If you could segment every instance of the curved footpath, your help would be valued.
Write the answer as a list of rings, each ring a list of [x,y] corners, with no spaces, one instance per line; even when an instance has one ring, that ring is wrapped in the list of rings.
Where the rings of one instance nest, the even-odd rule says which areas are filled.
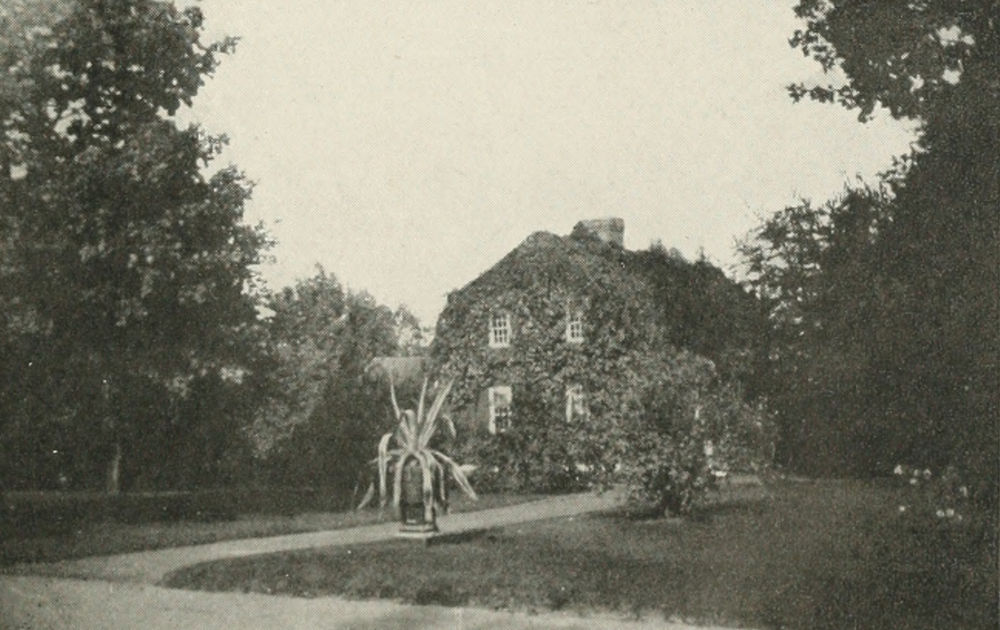
[[[356,601],[327,597],[311,599],[240,593],[210,593],[169,589],[157,585],[168,573],[186,566],[219,559],[306,548],[365,543],[394,538],[399,527],[393,522],[371,526],[224,542],[42,564],[19,564],[10,571],[19,575],[0,575],[0,628],[34,629],[39,628],[237,628],[385,628],[526,629],[669,628],[677,630],[689,627],[657,620],[631,621],[620,617],[598,616],[580,617],[565,613],[527,614],[491,611],[486,609],[404,605],[386,600]],[[441,517],[438,524],[445,535],[536,520],[568,516],[607,509],[618,502],[614,493],[596,494],[586,493],[555,497],[529,503]]]

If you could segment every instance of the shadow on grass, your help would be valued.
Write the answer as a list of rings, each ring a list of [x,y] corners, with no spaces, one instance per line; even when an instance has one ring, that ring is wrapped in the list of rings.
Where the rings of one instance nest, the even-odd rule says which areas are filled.
[[[427,546],[438,545],[453,545],[466,543],[485,538],[491,540],[495,540],[499,534],[500,528],[477,528],[458,532],[444,532],[428,538],[424,541]]]
[[[668,515],[653,507],[623,506],[591,514],[604,518],[623,519],[638,523],[647,522],[652,523],[678,525],[688,522],[701,523],[709,523],[714,519],[736,514],[762,515],[772,508],[770,504],[775,495],[764,485],[755,484],[730,487],[726,486],[710,493],[703,502],[695,506],[689,514],[681,516]]]
[[[743,499],[700,507],[692,511],[690,518],[693,522],[708,523],[716,519],[720,519],[737,514],[755,516],[761,516],[770,511],[772,506],[769,505],[765,497],[754,499]]]

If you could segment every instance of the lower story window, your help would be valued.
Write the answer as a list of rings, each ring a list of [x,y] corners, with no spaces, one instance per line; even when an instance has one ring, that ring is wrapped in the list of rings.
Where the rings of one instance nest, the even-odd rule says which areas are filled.
[[[506,431],[510,428],[512,415],[511,410],[512,394],[512,390],[510,386],[495,386],[489,388],[488,394],[489,398],[489,420],[488,429],[491,434],[502,433]]]

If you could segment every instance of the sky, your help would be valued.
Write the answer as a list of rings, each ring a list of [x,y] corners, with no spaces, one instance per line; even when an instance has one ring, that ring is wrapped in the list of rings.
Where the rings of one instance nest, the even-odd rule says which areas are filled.
[[[802,198],[825,201],[859,178],[869,181],[911,146],[913,126],[884,116],[862,126],[855,114],[833,105],[791,102],[785,87],[791,82],[824,80],[817,64],[786,43],[798,25],[789,0],[503,0],[391,0],[189,0],[203,8],[208,37],[240,36],[236,53],[226,58],[186,115],[231,140],[219,164],[236,163],[256,185],[246,218],[263,223],[278,242],[261,274],[273,290],[314,274],[318,263],[353,290],[365,290],[392,308],[404,303],[426,326],[434,323],[448,292],[467,284],[536,230],[568,234],[579,219],[613,216],[625,219],[625,247],[642,250],[658,239],[692,259],[702,252],[730,274],[737,273],[734,245],[766,215]]]

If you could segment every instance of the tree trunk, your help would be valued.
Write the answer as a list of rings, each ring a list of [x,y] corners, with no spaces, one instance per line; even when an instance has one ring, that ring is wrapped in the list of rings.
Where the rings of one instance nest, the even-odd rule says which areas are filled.
[[[115,441],[113,455],[108,464],[106,480],[106,493],[115,495],[120,493],[120,469],[122,454],[121,445],[119,441]]]

